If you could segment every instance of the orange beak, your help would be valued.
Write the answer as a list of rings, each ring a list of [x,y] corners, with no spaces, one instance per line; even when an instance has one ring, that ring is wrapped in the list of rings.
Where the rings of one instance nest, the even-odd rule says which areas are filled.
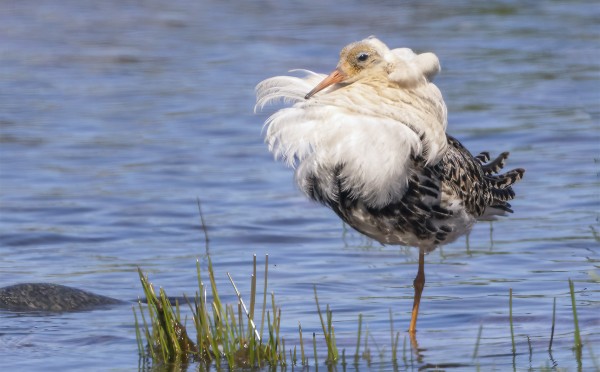
[[[345,74],[338,69],[336,69],[305,96],[305,99],[308,99],[318,92],[336,83],[341,82],[347,78]]]

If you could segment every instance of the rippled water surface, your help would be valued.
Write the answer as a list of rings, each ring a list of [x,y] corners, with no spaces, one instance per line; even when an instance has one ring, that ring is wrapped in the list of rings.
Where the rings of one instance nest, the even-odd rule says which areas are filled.
[[[243,293],[248,293],[253,253],[261,263],[269,253],[269,280],[283,314],[282,328],[289,344],[296,344],[298,320],[307,334],[320,331],[312,291],[316,282],[321,303],[332,307],[339,347],[353,351],[359,312],[372,335],[373,367],[385,370],[392,366],[377,357],[376,347],[389,350],[389,309],[397,330],[407,329],[418,256],[414,249],[378,245],[347,229],[331,211],[306,201],[293,184],[292,171],[273,161],[262,141],[261,128],[268,113],[253,114],[254,86],[262,79],[299,67],[329,73],[344,44],[375,34],[391,46],[436,52],[444,68],[437,81],[449,107],[449,131],[473,151],[512,152],[509,165],[527,168],[526,178],[516,187],[515,214],[499,222],[478,224],[470,236],[427,255],[425,289],[418,332],[419,354],[398,364],[400,369],[443,367],[494,369],[556,367],[572,370],[598,368],[600,352],[600,221],[600,8],[595,1],[460,1],[352,2],[113,1],[4,1],[0,10],[0,286],[23,282],[51,282],[81,288],[124,300],[134,300],[142,293],[135,267],[142,267],[155,283],[174,295],[196,291],[195,259],[206,265],[205,247],[196,200],[200,198],[210,238],[210,254],[227,300],[235,301],[225,274],[230,271]],[[7,370],[136,369],[139,362],[130,305],[104,310],[47,316],[0,313],[0,361]],[[573,279],[584,346],[581,359],[573,351],[573,318],[567,279]],[[511,354],[508,297],[512,287],[517,356]],[[552,355],[547,353],[554,297],[556,301],[556,328]],[[472,356],[481,324],[482,332],[476,358]]]

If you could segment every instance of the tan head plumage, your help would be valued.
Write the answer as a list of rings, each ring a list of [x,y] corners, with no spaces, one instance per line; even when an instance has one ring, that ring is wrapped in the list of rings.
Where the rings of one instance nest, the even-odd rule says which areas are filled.
[[[340,54],[340,58],[335,70],[306,95],[304,99],[308,99],[320,91],[330,86],[338,83],[351,84],[357,81],[371,80],[379,84],[396,84],[403,87],[412,87],[432,81],[433,77],[440,71],[440,64],[436,55],[432,53],[415,54],[411,49],[405,48],[390,50],[385,44],[375,37],[370,37],[360,41],[352,43],[343,48]]]

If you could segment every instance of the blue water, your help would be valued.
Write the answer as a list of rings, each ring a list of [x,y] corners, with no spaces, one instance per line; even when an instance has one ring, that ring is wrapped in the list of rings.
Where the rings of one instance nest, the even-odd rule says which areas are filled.
[[[253,253],[261,266],[269,253],[269,283],[283,312],[282,328],[289,345],[296,344],[298,320],[307,334],[320,331],[313,298],[313,284],[317,284],[321,304],[331,304],[339,347],[353,350],[359,312],[370,332],[374,368],[389,369],[389,359],[378,360],[374,342],[389,351],[389,312],[391,308],[396,330],[407,329],[418,256],[415,249],[378,245],[347,229],[331,211],[306,201],[295,187],[291,170],[274,161],[262,141],[262,124],[269,113],[253,114],[254,86],[263,79],[299,67],[326,73],[333,69],[342,46],[373,34],[391,46],[437,53],[444,69],[437,79],[449,109],[449,131],[472,151],[511,152],[509,166],[527,168],[526,178],[516,187],[515,214],[499,222],[478,224],[471,235],[426,256],[427,281],[419,322],[419,354],[408,362],[400,362],[399,369],[456,364],[483,370],[553,366],[570,370],[597,368],[600,354],[600,28],[600,7],[595,1],[487,1],[325,2],[133,1],[6,1],[0,6],[0,286],[23,282],[50,282],[67,285],[130,301],[142,294],[136,271],[138,265],[172,296],[196,291],[196,259],[206,266],[206,252],[196,199],[201,201],[210,240],[209,251],[225,298],[235,301],[225,273],[230,271],[242,293],[248,295]],[[107,310],[46,316],[0,313],[0,360],[3,368],[29,370],[132,370],[139,366],[131,306],[122,306]],[[573,352],[573,322],[567,279],[575,282],[579,320],[585,345],[579,361]],[[508,313],[508,293],[512,287],[517,357],[512,357]],[[547,353],[554,297],[557,321],[552,356]],[[472,357],[480,325],[483,329],[477,358]]]

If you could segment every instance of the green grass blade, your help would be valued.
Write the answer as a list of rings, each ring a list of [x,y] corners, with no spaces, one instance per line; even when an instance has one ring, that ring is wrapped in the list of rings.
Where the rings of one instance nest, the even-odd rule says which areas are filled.
[[[529,351],[529,361],[530,365],[532,361],[532,355],[533,351],[531,341],[529,336],[527,336],[528,347]]]
[[[329,317],[330,317],[328,309],[327,310],[328,321],[326,326],[320,307],[317,294],[316,285],[313,286],[315,299],[317,310],[321,324],[328,352],[326,361],[333,362],[337,359],[336,351],[336,347],[332,339],[331,330],[331,325]]]
[[[285,351],[285,339],[283,338],[281,338],[281,352],[279,361],[279,365],[283,367],[285,367],[287,364],[287,357]]]
[[[362,313],[359,313],[358,324],[357,341],[355,353],[354,358],[354,364],[357,365],[359,360],[360,354],[359,355],[360,349],[361,336],[362,328]]]
[[[513,297],[512,288],[510,288],[509,291],[509,317],[510,327],[511,337],[512,353],[514,357],[516,354],[516,350],[514,336],[513,316],[512,305],[513,301]]]
[[[275,332],[276,342],[277,348],[275,349],[278,353],[282,351],[284,354],[285,350],[282,349],[283,345],[281,343],[280,330],[281,312],[281,308],[280,308],[278,309],[277,310],[277,316],[276,321],[274,317],[275,328]],[[281,345],[281,347],[278,346]]]
[[[392,310],[390,308],[389,311],[390,328],[391,346],[391,354],[392,362],[396,364],[397,358],[397,350],[399,335],[399,333],[395,335],[394,331],[394,327]]]
[[[329,362],[333,362],[335,363],[338,359],[338,351],[335,338],[335,331],[334,327],[332,323],[332,319],[333,315],[328,304],[326,310],[327,318],[327,322],[328,344],[327,343],[328,348]]]
[[[265,265],[264,276],[263,297],[263,302],[261,319],[261,323],[259,335],[261,338],[263,334],[265,315],[267,299],[267,287],[268,265],[268,259],[269,257],[267,253],[265,256]]]
[[[299,339],[301,351],[301,365],[305,365],[306,361],[306,357],[304,349],[304,345],[302,329],[301,324],[302,323],[298,322],[299,334]]]
[[[138,352],[140,356],[141,356],[145,355],[142,337],[141,335],[140,326],[137,315],[137,312],[134,305],[132,308],[134,316],[135,326],[136,340],[138,348]]]
[[[477,358],[479,346],[480,344],[483,326],[483,324],[480,324],[477,337],[475,346],[474,351],[472,357],[473,360]]]
[[[369,345],[368,346],[369,333],[368,326],[366,330],[365,329],[365,334],[364,338],[365,342],[364,346],[364,350],[362,354],[362,356],[370,365],[371,361],[371,355]]]
[[[582,346],[582,342],[581,339],[579,326],[576,306],[575,293],[573,281],[570,278],[569,281],[570,292],[572,307],[573,314],[574,330],[575,328],[574,337],[574,348],[577,350],[581,350]]]
[[[552,347],[554,335],[555,328],[556,314],[556,297],[554,297],[553,304],[552,322],[551,329],[550,341],[549,342],[548,351],[550,352],[552,351]]]
[[[314,359],[315,367],[318,371],[318,361],[317,352],[316,339],[316,335],[313,331],[313,345]]]
[[[260,340],[260,335],[254,321],[255,306],[256,300],[256,286],[257,268],[256,270],[257,265],[256,254],[253,254],[253,274],[251,277],[251,285],[250,304],[250,308],[248,317],[249,319],[249,324],[247,334],[247,338],[254,338],[253,331],[256,337]]]
[[[210,241],[204,217],[201,206],[201,203],[199,198],[197,198],[197,204],[200,217],[201,227],[203,231],[204,235],[205,243],[205,252],[208,257],[209,251],[209,241]]]

